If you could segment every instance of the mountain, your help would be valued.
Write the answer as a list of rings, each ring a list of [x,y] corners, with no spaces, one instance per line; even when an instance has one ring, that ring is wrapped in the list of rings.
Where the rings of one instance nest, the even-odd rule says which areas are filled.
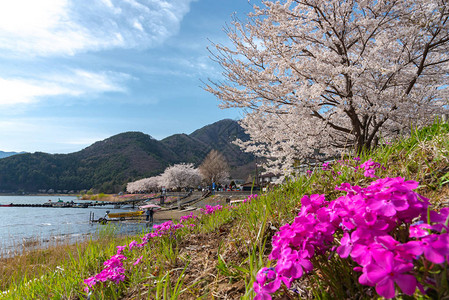
[[[254,157],[250,154],[242,152],[239,147],[231,143],[237,138],[246,140],[248,137],[244,132],[243,128],[235,121],[229,119],[225,119],[194,131],[191,135],[179,134],[171,136],[161,141],[169,148],[180,155],[179,161],[188,161],[199,165],[209,152],[213,149],[217,150],[224,155],[228,163],[233,169],[231,169],[231,175],[237,176],[237,174],[232,174],[234,169],[249,164],[254,163]]]
[[[0,159],[15,155],[20,154],[26,153],[24,152],[8,152],[0,151]]]
[[[245,179],[254,169],[254,157],[250,154],[243,152],[231,142],[237,138],[244,140],[248,137],[236,121],[226,119],[204,127],[189,135],[183,134],[176,134],[159,141],[146,134],[139,132],[125,132],[95,143],[80,151],[68,154],[50,154],[39,152],[11,156],[0,160],[0,192],[15,192],[19,191],[32,192],[54,190],[78,191],[85,189],[95,188],[104,192],[119,192],[127,182],[160,174],[167,166],[181,162],[192,163],[198,166],[212,149],[216,149],[224,155],[230,165],[232,177]]]

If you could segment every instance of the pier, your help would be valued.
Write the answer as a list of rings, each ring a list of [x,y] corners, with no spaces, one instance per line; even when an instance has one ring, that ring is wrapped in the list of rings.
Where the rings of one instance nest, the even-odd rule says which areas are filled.
[[[20,203],[0,204],[0,207],[38,207],[61,208],[84,208],[106,206],[114,206],[114,208],[120,208],[121,206],[130,205],[134,208],[137,204],[146,202],[152,200],[170,197],[178,197],[182,199],[189,195],[171,195],[167,194],[167,195],[153,197],[147,198],[131,199],[127,200],[110,202],[111,201],[97,201],[93,202],[88,200],[81,202],[76,202],[72,201],[68,202],[56,201],[58,202],[35,203],[31,204],[25,203]]]
[[[204,192],[194,191],[196,192],[182,193],[173,193],[155,196],[156,197],[150,197],[110,202],[112,201],[92,201],[86,200],[82,202],[76,202],[72,201],[68,202],[56,201],[58,202],[34,203],[33,204],[27,203],[20,203],[0,204],[0,208],[3,207],[37,207],[60,208],[83,208],[107,206],[113,206],[114,209],[118,209],[126,205],[132,205],[132,209],[139,205],[152,200],[161,200],[158,204],[163,206],[168,209],[176,209],[181,210],[182,206],[193,205],[211,195],[211,192]],[[216,195],[219,195],[229,197],[229,199],[237,197],[239,198],[248,196],[251,193],[247,191],[238,191],[236,192],[216,192]],[[168,198],[172,198],[170,203],[163,200]],[[177,198],[175,201],[173,198]]]

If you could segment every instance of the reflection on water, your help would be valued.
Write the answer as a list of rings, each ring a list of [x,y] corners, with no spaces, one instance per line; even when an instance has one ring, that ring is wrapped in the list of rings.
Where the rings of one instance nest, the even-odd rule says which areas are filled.
[[[68,240],[74,242],[81,239],[88,234],[97,234],[103,225],[97,223],[89,224],[89,216],[92,211],[95,219],[105,216],[107,210],[112,210],[113,207],[103,206],[105,207],[72,208],[30,207],[0,207],[0,253],[7,253],[24,244],[29,245],[50,243],[57,243],[58,240]],[[60,199],[65,202],[69,201],[82,202],[75,197],[67,196],[0,196],[0,204],[7,204],[11,203],[20,204],[42,204],[49,201],[55,202]],[[136,233],[145,231],[145,223],[139,224],[120,223],[117,230],[121,233]],[[118,209],[113,212],[129,211],[125,209]]]

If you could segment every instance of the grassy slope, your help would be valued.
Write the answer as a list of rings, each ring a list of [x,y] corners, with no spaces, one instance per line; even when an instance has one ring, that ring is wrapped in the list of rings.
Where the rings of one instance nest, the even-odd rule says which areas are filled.
[[[365,186],[371,181],[349,166],[334,165],[333,172],[317,170],[309,177],[303,176],[250,203],[246,203],[235,209],[226,209],[211,216],[203,216],[193,228],[179,230],[175,236],[154,239],[145,247],[128,253],[126,280],[118,285],[111,283],[96,286],[89,299],[225,299],[250,299],[254,296],[252,284],[259,269],[272,263],[267,258],[271,248],[271,238],[280,226],[293,220],[299,208],[299,201],[304,194],[325,193],[327,199],[334,199],[342,193],[334,190],[335,186],[347,181],[353,185]],[[129,244],[133,239],[140,241],[139,237],[113,239],[109,237],[110,241],[92,242],[64,250],[57,260],[51,252],[33,252],[26,258],[7,261],[0,266],[1,289],[11,291],[0,294],[0,299],[70,299],[87,298],[82,281],[102,270],[102,263],[115,253],[117,245]],[[370,158],[387,167],[376,174],[381,177],[393,177],[400,176],[420,182],[419,193],[429,198],[436,207],[447,206],[449,174],[449,125],[436,125],[413,133],[411,137],[377,149],[374,153],[361,157],[362,161]],[[331,265],[324,260],[316,260],[314,272],[294,284],[302,298],[338,298],[348,294],[352,298],[372,298],[373,288],[357,285],[357,274],[351,271],[351,266],[340,261]],[[290,291],[281,291],[279,295],[298,298]],[[135,266],[131,264],[142,255],[142,263]],[[22,265],[19,271],[11,271],[13,265]],[[61,254],[61,247],[54,250]],[[342,173],[335,177],[336,172]]]

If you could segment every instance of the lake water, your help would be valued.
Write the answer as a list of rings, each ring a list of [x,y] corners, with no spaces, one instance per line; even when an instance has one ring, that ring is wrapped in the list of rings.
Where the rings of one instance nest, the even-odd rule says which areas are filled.
[[[90,224],[89,221],[90,212],[94,213],[95,219],[105,216],[107,209],[113,212],[128,211],[133,209],[115,209],[111,206],[103,206],[101,207],[77,208],[24,207],[0,207],[0,253],[7,255],[15,248],[20,247],[24,244],[36,241],[41,245],[49,244],[59,239],[74,241],[81,239],[84,235],[98,233],[102,225],[95,223]],[[50,200],[55,203],[60,199],[65,202],[70,201],[83,202],[72,196],[0,196],[0,204],[41,204],[46,203]],[[141,232],[145,228],[145,224],[132,224],[120,223],[120,232],[125,233],[134,233]]]

